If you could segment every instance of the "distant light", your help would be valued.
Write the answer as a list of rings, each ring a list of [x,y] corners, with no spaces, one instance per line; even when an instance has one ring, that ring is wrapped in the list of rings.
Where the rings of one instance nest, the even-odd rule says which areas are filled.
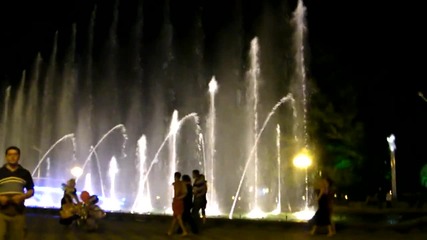
[[[77,166],[76,166],[71,169],[71,173],[74,177],[78,179],[83,173],[83,169]]]
[[[303,169],[305,169],[311,166],[312,162],[312,158],[311,157],[306,150],[303,150],[302,152],[295,156],[294,160],[293,158],[293,163],[295,167]]]
[[[347,200],[348,200],[348,196],[346,195],[343,197]]]
[[[265,195],[269,193],[269,188],[263,188],[262,191],[263,195]]]

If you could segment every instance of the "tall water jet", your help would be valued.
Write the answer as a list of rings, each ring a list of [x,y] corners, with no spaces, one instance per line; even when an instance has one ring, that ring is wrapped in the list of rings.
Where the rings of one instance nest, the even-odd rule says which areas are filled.
[[[293,14],[292,23],[294,26],[293,42],[295,63],[296,64],[294,76],[292,83],[292,90],[295,96],[297,105],[296,108],[298,112],[298,121],[295,135],[298,139],[297,146],[297,151],[301,151],[301,149],[309,149],[308,143],[309,139],[307,128],[307,103],[308,105],[307,92],[306,65],[305,60],[305,51],[304,46],[306,31],[306,27],[305,18],[306,10],[302,0],[299,0],[296,8]],[[305,169],[305,177],[304,192],[305,208],[308,208],[309,200],[308,181],[308,169]]]
[[[289,94],[284,97],[278,102],[275,105],[267,116],[259,132],[256,137],[255,142],[249,155],[246,161],[244,169],[241,177],[239,183],[238,188],[235,195],[234,196],[233,203],[229,214],[229,218],[232,219],[236,203],[239,198],[240,191],[247,171],[252,159],[255,152],[256,145],[257,145],[261,136],[269,121],[279,107],[283,104],[288,101],[291,101],[291,106],[293,110],[293,114],[295,118],[296,117],[296,113],[294,104],[295,102],[294,98],[293,98],[292,94]]]
[[[9,130],[8,132],[8,136],[11,136],[7,139],[9,140],[7,144],[11,145],[11,144],[19,146],[23,145],[22,144],[22,136],[24,136],[25,135],[22,127],[23,125],[24,118],[21,116],[24,116],[25,94],[26,71],[23,71],[19,87],[17,93],[15,101],[13,105],[12,112],[11,116],[12,120],[10,125],[12,126]]]
[[[119,170],[117,160],[115,156],[113,156],[110,161],[109,164],[108,172],[109,180],[110,185],[109,198],[105,200],[102,206],[104,209],[113,211],[116,210],[120,210],[120,204],[117,198],[116,191],[116,175],[118,174]]]
[[[306,9],[304,5],[302,0],[299,0],[297,7],[293,14],[292,22],[294,26],[293,42],[294,50],[294,56],[296,65],[295,70],[295,76],[293,82],[293,89],[295,97],[297,103],[296,108],[301,118],[302,125],[300,125],[301,129],[299,129],[297,135],[301,140],[302,142],[300,147],[308,147],[307,117],[307,103],[308,105],[307,92],[306,65],[305,60],[305,50],[304,46],[306,31],[306,25],[305,21]]]
[[[118,166],[117,161],[115,156],[113,156],[110,161],[109,166],[108,174],[110,181],[110,198],[112,199],[116,199],[115,185],[116,181],[115,182],[116,176],[116,175],[118,172]]]
[[[144,183],[144,175],[146,171],[146,157],[147,143],[145,135],[142,135],[137,144],[137,150],[138,166],[139,172],[138,191],[131,210],[133,212],[142,213],[146,213],[152,211],[153,209],[151,201],[151,198],[148,186],[148,181]]]
[[[92,11],[89,25],[88,30],[87,44],[85,58],[86,62],[84,67],[83,88],[79,89],[79,95],[82,105],[78,112],[76,135],[78,139],[79,149],[79,158],[82,158],[89,151],[88,146],[92,145],[93,137],[93,110],[94,106],[93,93],[93,62],[94,34],[97,6],[95,5]]]
[[[209,164],[205,168],[207,180],[209,185],[208,198],[209,207],[207,209],[210,214],[219,214],[219,208],[216,194],[215,181],[215,163],[216,141],[216,117],[215,98],[218,88],[218,84],[214,76],[209,83],[209,92],[210,96],[209,107],[209,111],[207,127],[209,139],[208,145],[209,153]]]
[[[177,152],[176,145],[176,140],[178,131],[180,126],[178,116],[178,111],[174,109],[171,120],[169,131],[170,135],[169,144],[169,182],[171,185],[174,181],[174,174],[177,170],[177,155],[176,150]],[[173,192],[171,188],[169,188],[169,199],[173,199]]]
[[[5,144],[7,135],[7,128],[9,111],[10,94],[11,90],[11,86],[8,86],[6,89],[5,93],[4,104],[3,112],[2,116],[3,116],[0,128],[1,132],[0,133],[1,139],[1,143],[0,148],[1,146],[3,150],[4,149],[6,148]]]
[[[74,130],[75,115],[73,107],[75,103],[75,99],[77,87],[77,81],[75,61],[76,41],[76,37],[77,31],[76,24],[73,24],[70,42],[71,43],[65,58],[65,61],[63,73],[63,79],[64,81],[61,86],[59,103],[57,115],[57,126],[56,133],[62,135],[66,133]]]
[[[277,124],[276,131],[276,138],[277,158],[277,200],[276,198],[277,203],[276,208],[272,213],[277,215],[281,213],[281,167],[281,133],[280,126],[281,125]]]
[[[117,89],[119,88],[118,81],[117,71],[119,63],[119,55],[118,50],[119,50],[117,33],[118,29],[119,15],[119,0],[114,1],[112,21],[109,31],[108,40],[105,48],[105,52],[106,56],[104,56],[105,61],[103,63],[106,68],[103,77],[106,80],[100,85],[96,87],[99,91],[99,100],[100,100],[97,104],[101,106],[106,105],[110,107],[100,109],[101,113],[100,116],[108,119],[111,121],[106,121],[105,124],[114,124],[118,122],[122,122],[122,119],[120,119],[119,108],[120,98],[119,98]],[[98,126],[100,131],[104,130],[107,126],[101,124]]]
[[[206,157],[205,144],[204,137],[202,132],[199,133],[198,144],[198,149],[201,155],[202,163],[198,162],[200,163],[198,164],[203,166],[202,171],[203,172],[207,171],[206,170],[207,162]]]
[[[95,194],[95,193],[92,186],[93,186],[92,184],[91,173],[87,173],[85,176],[85,178],[83,190],[84,190],[90,193],[91,194]]]
[[[57,53],[58,45],[58,32],[56,32],[54,38],[53,46],[51,56],[50,56],[46,74],[43,87],[42,107],[41,114],[42,114],[41,119],[41,123],[40,123],[43,128],[40,134],[40,145],[39,149],[47,149],[51,143],[53,138],[52,139],[53,126],[50,120],[54,118],[54,100],[55,102],[54,93],[54,81],[56,77]]]
[[[39,140],[38,135],[39,137],[39,131],[38,124],[39,118],[35,116],[37,116],[39,112],[39,106],[40,108],[39,99],[39,84],[41,72],[42,62],[42,58],[40,53],[38,53],[34,62],[29,83],[29,90],[26,101],[25,106],[25,115],[22,117],[26,120],[23,126],[21,126],[25,129],[26,138],[25,136],[26,145],[31,143],[37,145]]]
[[[263,212],[259,209],[258,196],[259,185],[258,172],[258,146],[255,144],[258,133],[258,114],[259,92],[258,82],[260,73],[259,56],[259,47],[258,38],[256,37],[251,41],[250,56],[250,69],[248,73],[248,81],[249,85],[248,92],[248,113],[250,114],[248,117],[251,126],[250,129],[248,141],[250,142],[249,146],[254,149],[248,149],[249,155],[253,150],[252,157],[254,158],[253,173],[253,180],[252,185],[248,188],[253,190],[253,198],[250,215],[258,215]]]

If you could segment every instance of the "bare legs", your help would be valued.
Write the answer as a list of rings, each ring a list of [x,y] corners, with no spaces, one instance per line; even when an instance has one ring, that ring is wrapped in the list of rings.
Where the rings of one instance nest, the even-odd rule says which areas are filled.
[[[328,228],[328,232],[327,236],[330,237],[334,236],[335,234],[335,227],[332,225],[328,225],[327,228]],[[317,226],[315,225],[310,232],[311,235],[315,235],[317,228]]]
[[[188,234],[188,233],[183,223],[182,219],[182,215],[177,215],[179,216],[174,216],[172,221],[171,224],[170,229],[169,227],[168,235],[172,235],[175,229],[176,222],[178,222],[179,227],[181,227],[182,231],[182,236],[187,236]]]

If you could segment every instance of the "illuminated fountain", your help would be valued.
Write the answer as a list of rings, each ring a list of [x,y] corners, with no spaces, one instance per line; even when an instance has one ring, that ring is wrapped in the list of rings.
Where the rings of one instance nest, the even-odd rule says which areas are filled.
[[[261,136],[269,121],[279,107],[283,104],[289,101],[291,102],[293,110],[294,108],[294,98],[293,100],[292,94],[288,94],[288,95],[282,98],[272,109],[266,118],[259,132],[256,137],[254,145],[246,161],[242,176],[241,176],[237,191],[234,197],[230,212],[229,213],[229,218],[232,219],[233,217],[234,210],[238,199],[245,176],[252,159],[255,152],[255,147],[258,143]],[[255,215],[248,216],[251,218],[260,218],[262,217],[266,214],[262,212],[259,212],[260,215],[254,216]],[[296,112],[294,109],[294,117],[296,117]]]
[[[176,136],[181,127],[183,123],[190,119],[193,119],[196,126],[195,128],[197,136],[200,136],[200,132],[199,119],[196,113],[192,113],[188,114],[178,121],[175,120],[178,118],[178,113],[175,109],[172,119],[170,127],[168,133],[158,149],[155,154],[149,166],[145,172],[144,176],[139,180],[138,186],[149,184],[149,175],[153,168],[155,164],[159,163],[159,156],[163,149],[165,145],[170,139],[172,137],[176,139]],[[172,180],[171,176],[167,176],[168,181],[166,186],[169,187],[168,192],[168,199],[172,199],[172,192],[170,187],[173,180],[173,173],[177,170],[176,166],[177,164],[175,155],[172,152],[172,157],[169,158],[168,166],[169,174],[172,172]],[[165,213],[171,213],[172,210],[168,202],[164,207]],[[176,146],[173,146],[169,145],[170,150],[174,152],[176,151]],[[176,145],[176,140],[172,142]]]
[[[254,158],[253,170],[251,168],[251,177],[253,174],[253,182],[248,183],[249,185],[249,189],[253,189],[253,197],[251,205],[251,210],[248,216],[254,218],[265,215],[260,208],[258,201],[259,180],[258,173],[259,175],[258,145],[256,140],[258,133],[258,113],[259,95],[258,84],[260,72],[259,53],[259,47],[258,38],[255,38],[251,41],[250,56],[249,84],[248,102],[249,106],[248,105],[249,114],[248,119],[250,122],[249,126],[252,126],[248,132],[249,136],[248,140],[249,140],[248,148],[249,156]]]
[[[87,173],[85,176],[84,185],[83,189],[88,192],[90,193],[94,193],[92,181],[91,177],[91,173]]]
[[[117,198],[116,191],[116,176],[119,172],[118,164],[117,161],[116,157],[113,156],[110,161],[109,166],[108,174],[110,181],[109,180],[110,186],[109,197],[105,200],[101,206],[101,208],[106,209],[104,210],[116,211],[121,210],[121,206],[120,202]]]
[[[74,23],[69,33],[55,33],[53,46],[48,63],[44,66],[41,55],[37,55],[33,69],[23,72],[21,82],[5,89],[1,113],[1,145],[22,145],[24,166],[33,169],[32,174],[36,177],[36,197],[27,201],[27,205],[36,206],[59,205],[63,192],[59,185],[72,177],[77,178],[78,190],[85,190],[100,197],[100,205],[107,210],[140,213],[170,213],[173,174],[176,170],[189,175],[192,169],[200,169],[206,176],[208,183],[208,215],[218,215],[225,210],[231,219],[237,215],[254,218],[286,214],[282,208],[289,201],[287,181],[292,173],[280,171],[286,168],[295,150],[281,150],[281,129],[283,138],[292,138],[291,125],[295,125],[296,149],[309,149],[307,130],[307,108],[308,100],[304,61],[304,7],[300,1],[294,16],[295,33],[293,37],[295,50],[296,73],[290,90],[285,87],[265,98],[266,90],[277,86],[262,71],[265,57],[261,42],[270,40],[261,35],[250,42],[248,71],[239,53],[236,68],[227,66],[214,69],[205,78],[203,55],[203,38],[199,36],[197,49],[189,48],[189,55],[196,51],[198,56],[187,62],[180,57],[172,24],[168,21],[152,49],[142,49],[142,9],[138,8],[138,20],[132,28],[131,49],[126,49],[121,43],[120,30],[118,5],[114,6],[111,26],[104,26],[110,33],[100,37],[97,32],[102,22],[96,22],[96,10],[92,11],[87,36]],[[305,174],[305,181],[298,176],[297,188],[304,191],[304,200],[299,199],[297,204],[305,202],[303,207],[307,207],[309,196],[307,168],[291,170],[298,174]],[[279,116],[287,116],[290,124],[279,122],[285,120],[273,117],[277,109],[286,102],[292,103],[292,110],[284,109]],[[296,167],[308,159],[298,156],[295,161]],[[34,158],[35,147],[47,151]],[[63,53],[62,42],[69,42],[68,50]],[[95,39],[101,41],[106,35],[105,44],[93,44]],[[187,120],[194,121],[195,125],[182,127]],[[264,112],[265,106],[274,106],[271,112]],[[27,132],[34,133],[34,138],[24,138]],[[73,146],[59,143],[72,139]],[[284,97],[275,105],[275,101],[288,92],[293,93]],[[274,172],[273,180],[268,178],[267,171]],[[181,113],[190,113],[180,119],[177,110]],[[24,122],[31,123],[32,129],[27,129]],[[199,126],[199,115],[204,121]],[[35,103],[41,103],[38,111]],[[308,218],[297,214],[296,218]],[[222,85],[219,90],[217,78]],[[198,76],[194,83],[192,76]],[[28,119],[31,112],[34,118]]]
[[[275,209],[272,212],[272,214],[277,215],[281,213],[281,193],[282,195],[281,186],[281,140],[281,135],[280,126],[281,125],[277,124],[276,131],[276,137],[277,157],[277,179],[278,177],[277,184],[277,197],[276,202],[277,200],[277,205]]]
[[[137,152],[137,157],[139,161],[138,164],[139,173],[138,190],[137,194],[132,207],[131,212],[142,213],[150,213],[153,209],[148,181],[144,182],[144,176],[146,169],[146,157],[147,145],[146,136],[143,135],[138,141]]]
[[[169,132],[170,134],[170,139],[168,140],[169,144],[168,146],[169,148],[169,172],[168,176],[169,178],[169,182],[171,185],[174,181],[174,174],[177,170],[177,145],[177,137],[178,131],[180,126],[178,116],[178,112],[179,111],[175,110],[172,115]],[[168,190],[169,194],[168,199],[173,199],[173,190],[174,189],[170,188]],[[171,212],[171,209],[168,211]]]
[[[74,134],[67,134],[58,140],[47,150],[43,156],[38,162],[36,166],[32,172],[32,176],[34,177],[34,175],[51,151],[60,143],[65,140],[70,139],[72,140],[73,151],[75,154],[75,139]],[[75,159],[75,155],[73,153],[73,159]]]
[[[302,199],[304,203],[303,209],[295,214],[296,218],[305,220],[311,218],[315,212],[309,208],[310,197],[309,190],[309,185],[308,168],[312,163],[312,158],[309,151],[309,138],[307,128],[307,107],[308,103],[306,70],[305,55],[306,53],[304,45],[306,34],[306,10],[302,0],[298,0],[297,6],[293,14],[292,22],[294,29],[293,39],[294,57],[296,65],[293,80],[291,85],[296,101],[296,109],[298,113],[298,118],[296,121],[295,135],[297,139],[297,149],[301,149],[294,158],[293,163],[296,168],[304,170],[300,173],[296,172],[296,176],[297,182],[301,182],[300,176],[304,174],[304,188]]]
[[[207,214],[212,215],[219,215],[220,212],[217,199],[215,181],[215,156],[216,148],[215,150],[216,136],[216,128],[215,130],[216,122],[215,95],[218,90],[218,84],[214,76],[209,83],[209,92],[210,96],[209,107],[209,113],[207,123],[207,130],[209,138],[208,144],[209,158],[208,165],[205,165],[206,177],[208,184],[208,188],[209,190],[207,194],[208,204],[207,210]]]

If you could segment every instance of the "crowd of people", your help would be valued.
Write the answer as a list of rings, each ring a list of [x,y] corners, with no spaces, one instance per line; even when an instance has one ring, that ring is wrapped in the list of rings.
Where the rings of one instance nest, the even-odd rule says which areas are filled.
[[[204,175],[198,170],[192,170],[193,183],[189,175],[183,175],[179,172],[174,173],[174,184],[173,182],[174,196],[172,202],[173,217],[171,225],[168,232],[168,236],[174,234],[175,232],[185,236],[189,234],[189,229],[193,233],[197,234],[200,230],[200,224],[206,221],[206,211],[207,200],[206,196],[207,192],[207,182]],[[176,230],[176,225],[178,222],[178,227]],[[200,211],[202,216],[200,218]]]
[[[0,169],[0,239],[6,239],[21,240],[25,238],[25,208],[24,201],[34,195],[34,183],[30,172],[19,164],[20,156],[20,148],[13,146],[6,148],[5,155],[6,163]],[[204,175],[197,170],[192,170],[192,178],[188,175],[182,175],[179,171],[174,174],[173,188],[174,192],[172,202],[173,218],[167,235],[178,234],[185,236],[191,232],[195,234],[199,233],[201,224],[206,222],[206,212],[208,186]],[[77,219],[82,217],[82,213],[78,213],[78,209],[87,209],[85,208],[76,208],[76,206],[90,206],[94,207],[93,211],[101,214],[94,218],[102,218],[106,214],[100,209],[96,209],[97,196],[84,191],[82,192],[79,199],[75,186],[76,184],[75,179],[70,179],[65,185],[63,183],[64,195],[61,201],[60,218],[60,223],[66,225],[70,225]],[[316,197],[318,208],[311,222],[313,227],[310,233],[315,234],[318,228],[326,226],[328,230],[328,236],[335,236],[335,227],[332,220],[333,206],[332,202],[333,196],[331,188],[332,182],[329,178],[325,177],[320,180],[315,188],[317,191]]]

